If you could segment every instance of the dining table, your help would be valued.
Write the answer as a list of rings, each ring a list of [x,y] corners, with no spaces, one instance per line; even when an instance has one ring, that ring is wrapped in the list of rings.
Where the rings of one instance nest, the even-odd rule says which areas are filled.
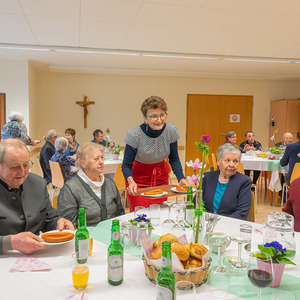
[[[156,287],[146,276],[142,257],[142,248],[133,247],[124,249],[124,266],[123,283],[118,286],[110,286],[107,280],[107,250],[111,240],[110,233],[112,220],[106,220],[99,223],[92,231],[93,241],[93,250],[90,259],[89,283],[84,293],[87,298],[82,298],[83,294],[73,288],[71,270],[71,256],[75,249],[74,240],[60,245],[51,245],[46,249],[30,255],[26,255],[16,251],[9,251],[4,254],[0,255],[0,269],[1,299],[41,299],[45,300],[64,299],[119,299],[117,298],[136,300],[151,300],[155,299]],[[251,224],[253,229],[252,238],[252,251],[257,250],[257,245],[262,243],[262,237],[263,225],[222,216],[220,216],[213,232],[221,232],[229,235],[239,233],[239,227],[241,223]],[[300,299],[300,255],[296,254],[294,261],[297,266],[286,266],[281,284],[277,289],[289,291],[295,295],[296,299]],[[38,271],[11,272],[21,258],[29,258],[49,266],[48,270]],[[161,204],[160,224],[152,232],[151,239],[154,241],[162,235],[162,223],[167,217],[167,208]],[[215,299],[211,294],[209,285],[205,283],[196,288],[196,299]],[[228,299],[257,299],[257,290],[250,283],[244,296],[228,294]],[[222,255],[227,256],[238,256],[238,245],[232,241]],[[262,290],[263,299],[271,299],[271,293],[274,288],[267,287]],[[133,218],[133,213],[116,217],[122,222],[127,221]],[[300,233],[295,233],[296,249],[300,249]],[[217,254],[211,253],[212,265],[217,264]],[[246,251],[241,255],[246,261],[248,255]]]
[[[273,192],[277,192],[276,193],[275,203],[277,204],[278,198],[278,192],[282,190],[281,181],[281,175],[287,173],[287,168],[280,165],[280,159],[274,159],[258,157],[255,155],[250,155],[242,154],[241,162],[243,165],[244,170],[253,170],[264,171],[268,173],[269,183],[268,188],[270,192],[270,204],[273,205]]]

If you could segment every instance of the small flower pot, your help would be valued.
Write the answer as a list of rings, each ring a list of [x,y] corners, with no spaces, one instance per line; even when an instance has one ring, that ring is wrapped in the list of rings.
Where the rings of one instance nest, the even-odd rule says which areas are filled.
[[[281,154],[274,154],[275,160],[280,160],[281,158]]]
[[[118,160],[119,159],[119,155],[117,154],[112,154],[113,161],[114,160]]]
[[[279,286],[281,282],[281,281],[285,266],[285,264],[275,263],[273,263],[273,281],[271,285],[269,286],[274,288]],[[271,273],[271,265],[268,263],[261,260],[258,260],[258,263],[259,267],[268,272]]]

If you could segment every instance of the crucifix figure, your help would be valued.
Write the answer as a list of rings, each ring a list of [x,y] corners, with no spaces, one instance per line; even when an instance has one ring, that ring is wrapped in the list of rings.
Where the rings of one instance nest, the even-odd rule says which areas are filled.
[[[76,101],[76,104],[78,104],[84,108],[84,128],[87,128],[87,117],[88,111],[87,106],[91,104],[95,104],[95,102],[93,101],[89,101],[87,96],[84,96],[84,101]]]

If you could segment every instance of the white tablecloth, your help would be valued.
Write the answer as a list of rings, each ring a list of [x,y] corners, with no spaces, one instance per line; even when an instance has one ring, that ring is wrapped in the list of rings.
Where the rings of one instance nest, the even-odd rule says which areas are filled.
[[[241,161],[245,170],[252,170],[267,171],[271,171],[271,176],[268,188],[272,191],[278,192],[278,191],[282,190],[282,188],[280,180],[279,173],[286,173],[286,168],[281,167],[279,160],[270,160],[266,158],[264,159],[260,157],[256,157],[243,155]]]
[[[22,299],[41,299],[46,300],[61,299],[79,293],[72,287],[71,264],[71,255],[74,251],[74,240],[70,243],[58,246],[50,246],[45,250],[31,255],[51,265],[51,271],[35,272],[9,273],[10,268],[12,267],[18,257],[23,256],[23,254],[13,251],[0,256],[0,267],[1,299],[17,300]],[[150,300],[155,299],[155,285],[149,281],[145,274],[143,263],[141,259],[125,254],[124,259],[124,282],[119,286],[112,286],[107,283],[107,250],[108,246],[97,241],[94,241],[93,253],[90,262],[90,270],[89,283],[86,290],[91,300],[107,299]],[[222,217],[216,226],[215,231],[229,234],[234,234],[239,232],[239,225],[242,221],[230,218]],[[209,292],[208,285],[203,285],[197,288],[197,299],[213,299]],[[298,254],[295,259],[296,267],[289,267],[284,272],[299,277],[300,284],[300,257]],[[224,255],[237,255],[237,244],[232,242],[225,251]],[[262,236],[258,233],[254,232],[252,236],[252,250],[256,244],[262,243]],[[300,249],[300,234],[296,232],[296,237],[297,249]],[[261,228],[263,225],[247,222],[255,228]],[[127,214],[121,219],[129,219],[134,216],[131,214]],[[156,228],[155,233],[160,234],[162,228]],[[240,299],[231,294],[229,299]],[[163,210],[163,215],[166,216],[166,210]],[[165,218],[161,218],[161,223],[164,219]]]

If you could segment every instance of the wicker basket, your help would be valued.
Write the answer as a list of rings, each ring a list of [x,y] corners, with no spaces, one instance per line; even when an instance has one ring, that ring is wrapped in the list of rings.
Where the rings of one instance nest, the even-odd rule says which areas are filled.
[[[206,282],[208,274],[209,268],[211,264],[212,259],[210,258],[207,265],[204,267],[199,268],[185,271],[186,272],[173,272],[177,281],[181,281],[184,280],[189,281],[195,284],[196,288]],[[156,278],[160,270],[148,262],[144,255],[143,255],[142,259],[143,259],[145,269],[145,273],[148,278],[152,283],[156,283]]]

